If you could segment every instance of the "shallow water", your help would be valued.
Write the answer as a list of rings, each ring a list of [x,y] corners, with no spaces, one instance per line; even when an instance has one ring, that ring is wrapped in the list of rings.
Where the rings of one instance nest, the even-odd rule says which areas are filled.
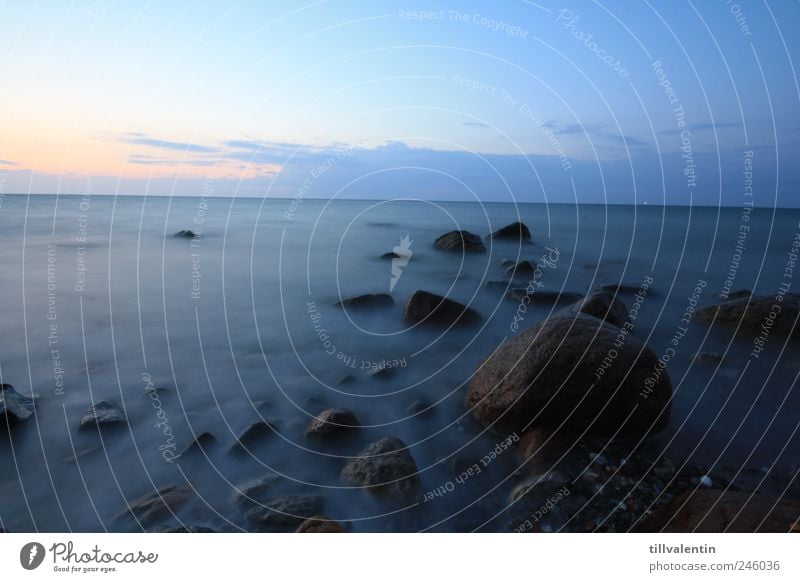
[[[142,526],[122,514],[126,502],[164,484],[189,482],[199,495],[177,514],[183,522],[233,531],[250,527],[231,499],[240,483],[269,474],[280,474],[275,494],[313,492],[325,496],[325,514],[359,531],[503,529],[492,516],[508,495],[517,461],[511,449],[496,457],[483,472],[435,501],[402,512],[340,482],[338,475],[346,459],[381,437],[394,434],[409,445],[426,491],[451,481],[457,469],[485,456],[503,437],[484,432],[462,406],[467,383],[478,362],[510,335],[519,304],[483,282],[505,279],[502,258],[534,260],[557,249],[559,260],[541,276],[546,289],[584,293],[601,285],[623,282],[637,287],[645,277],[653,277],[652,291],[641,304],[634,333],[661,355],[667,350],[699,280],[705,283],[699,305],[712,303],[729,273],[742,223],[742,209],[446,203],[303,200],[294,210],[291,201],[217,198],[5,196],[0,207],[0,261],[4,274],[0,297],[3,338],[0,360],[2,380],[22,392],[39,394],[36,417],[0,438],[0,521],[10,531],[135,531]],[[666,367],[674,387],[673,415],[668,429],[649,444],[683,460],[688,457],[729,473],[770,474],[779,485],[798,463],[800,397],[794,384],[799,370],[796,341],[772,336],[765,353],[741,374],[752,344],[746,336],[692,322]],[[733,286],[773,295],[783,278],[788,251],[798,229],[800,210],[754,210]],[[407,326],[402,319],[402,303],[415,289],[425,289],[469,304],[483,315],[483,325],[465,330]],[[488,253],[463,257],[434,250],[433,239],[456,227],[482,235],[520,218],[532,228],[533,245],[486,240]],[[351,408],[366,427],[346,440],[331,444],[310,442],[303,434],[309,419],[327,407]],[[379,256],[397,247],[408,234],[412,256],[396,278],[392,307],[364,313],[332,306],[340,298],[365,293],[389,293],[393,265]],[[91,403],[105,398],[124,403],[129,425],[99,432],[77,430],[78,420]],[[276,428],[244,456],[226,451],[247,427],[262,418]],[[163,451],[180,452],[204,431],[214,434],[218,445],[171,462]],[[517,326],[523,330],[562,306],[530,306]],[[697,351],[726,353],[722,366],[689,364]],[[392,359],[402,363],[391,376],[371,377],[367,368]],[[418,414],[408,408],[419,401],[435,404],[430,414]],[[199,240],[172,237],[181,228],[201,232]],[[156,401],[145,390],[153,385],[162,388]],[[632,290],[619,293],[631,308]],[[348,373],[357,381],[337,384]]]

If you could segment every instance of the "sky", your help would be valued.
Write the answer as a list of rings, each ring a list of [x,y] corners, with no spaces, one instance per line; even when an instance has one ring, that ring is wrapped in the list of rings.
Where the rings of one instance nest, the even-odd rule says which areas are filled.
[[[201,195],[330,198],[421,198],[438,200],[723,205],[800,206],[800,90],[794,64],[800,65],[800,2],[755,0],[556,2],[387,2],[340,1],[136,2],[124,0],[53,1],[0,3],[0,194],[55,194]]]

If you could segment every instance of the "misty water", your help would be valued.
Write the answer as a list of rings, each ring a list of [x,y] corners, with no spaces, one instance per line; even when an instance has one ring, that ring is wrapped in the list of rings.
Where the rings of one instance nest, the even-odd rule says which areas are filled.
[[[0,439],[0,523],[11,531],[137,531],[143,527],[124,512],[127,502],[166,484],[189,484],[198,494],[171,520],[226,530],[251,529],[233,498],[241,483],[275,474],[274,494],[313,493],[325,497],[325,515],[360,531],[503,529],[507,525],[495,514],[505,505],[518,462],[512,449],[501,453],[482,473],[436,501],[409,508],[393,506],[339,480],[342,465],[371,442],[392,434],[406,442],[417,464],[425,492],[448,482],[465,459],[483,458],[504,436],[486,432],[463,407],[466,387],[475,367],[501,343],[566,305],[542,302],[519,314],[519,302],[505,297],[506,288],[486,286],[486,281],[508,280],[501,260],[532,259],[557,251],[558,260],[541,275],[545,290],[582,293],[615,282],[637,287],[645,277],[652,277],[651,291],[641,304],[634,332],[660,356],[668,349],[697,285],[701,282],[700,306],[711,304],[733,273],[733,287],[772,296],[782,281],[789,249],[797,231],[800,211],[757,209],[750,215],[741,259],[733,268],[743,209],[364,201],[146,197],[6,196],[0,208],[0,263],[4,273],[0,296],[0,375],[20,393],[38,395],[35,418],[10,428]],[[742,374],[753,343],[746,334],[693,321],[666,365],[675,391],[669,428],[647,444],[675,457],[713,465],[716,471],[778,489],[798,464],[800,395],[793,387],[800,368],[796,341],[776,336]],[[469,304],[483,316],[482,325],[468,328],[409,326],[402,318],[404,300],[419,288]],[[485,240],[487,253],[462,256],[433,248],[436,236],[461,228],[482,235],[519,219],[533,231],[532,244]],[[341,442],[312,441],[303,435],[310,419],[329,407],[352,409],[365,427]],[[129,423],[109,430],[78,430],[79,418],[93,402],[105,399],[123,403]],[[337,308],[336,300],[366,293],[390,293],[395,306],[367,311]],[[228,452],[245,428],[261,418],[274,427],[242,455]],[[412,258],[393,275],[391,262],[379,257],[399,246],[410,249]],[[212,433],[217,443],[174,459],[201,433]],[[691,361],[696,352],[724,353],[721,366]],[[369,368],[396,361],[393,373],[372,375]],[[198,239],[173,237],[182,228],[200,232]],[[619,296],[631,308],[635,290],[622,289]]]

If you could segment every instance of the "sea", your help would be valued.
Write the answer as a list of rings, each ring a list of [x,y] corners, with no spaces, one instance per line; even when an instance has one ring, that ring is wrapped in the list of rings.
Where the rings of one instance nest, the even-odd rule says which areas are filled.
[[[540,290],[585,294],[603,286],[618,285],[618,297],[638,311],[633,333],[661,357],[673,386],[672,415],[667,429],[646,445],[673,458],[702,464],[740,484],[779,495],[800,465],[798,341],[772,334],[759,358],[752,358],[753,340],[744,331],[709,325],[686,316],[741,288],[772,296],[784,285],[800,291],[800,270],[791,271],[793,243],[800,232],[800,211],[766,208],[463,203],[416,200],[327,200],[266,198],[7,195],[0,200],[0,322],[0,379],[21,393],[37,395],[35,416],[0,434],[0,526],[11,531],[83,532],[140,531],[149,528],[126,512],[127,503],[166,485],[189,486],[194,496],[157,525],[184,523],[224,531],[253,530],[237,497],[243,485],[264,480],[275,495],[321,495],[325,514],[356,531],[498,531],[505,527],[497,516],[518,476],[519,461],[513,448],[497,447],[508,436],[488,432],[463,405],[468,383],[478,364],[500,345],[567,305],[555,299],[522,304],[506,292],[527,282],[510,280],[502,261],[541,262]],[[439,491],[428,501],[400,507],[340,480],[341,468],[371,443],[388,435],[406,443],[417,465],[423,492]],[[402,320],[405,300],[420,288],[469,305],[483,317],[477,327],[411,325]],[[309,421],[327,407],[353,410],[363,427],[344,439],[309,439],[304,435]],[[93,402],[111,400],[123,406],[127,423],[98,430],[78,428],[81,417]],[[451,230],[467,230],[484,238],[486,253],[451,253],[434,248],[435,238]],[[339,300],[372,293],[391,294],[394,305],[367,310],[337,306]],[[486,238],[492,231],[520,220],[532,231],[531,243]],[[239,436],[256,421],[269,428],[237,455],[231,450]],[[479,474],[456,480],[462,469],[490,455]],[[711,365],[696,353],[714,354]],[[649,291],[637,294],[645,280]]]

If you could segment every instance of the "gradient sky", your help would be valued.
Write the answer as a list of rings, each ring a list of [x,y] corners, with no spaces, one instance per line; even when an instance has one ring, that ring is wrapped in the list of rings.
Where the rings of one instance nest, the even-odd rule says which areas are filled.
[[[800,24],[800,3],[747,1],[573,2],[275,2],[150,2],[92,0],[84,2],[6,2],[0,5],[0,185],[4,193],[61,193],[198,195],[211,180],[217,195],[462,199],[570,202],[742,205],[744,152],[753,151],[754,198],[759,205],[799,206],[800,93],[793,63],[800,63],[796,30]],[[683,107],[685,127],[679,127],[675,107]],[[665,78],[675,93],[670,105]]]

